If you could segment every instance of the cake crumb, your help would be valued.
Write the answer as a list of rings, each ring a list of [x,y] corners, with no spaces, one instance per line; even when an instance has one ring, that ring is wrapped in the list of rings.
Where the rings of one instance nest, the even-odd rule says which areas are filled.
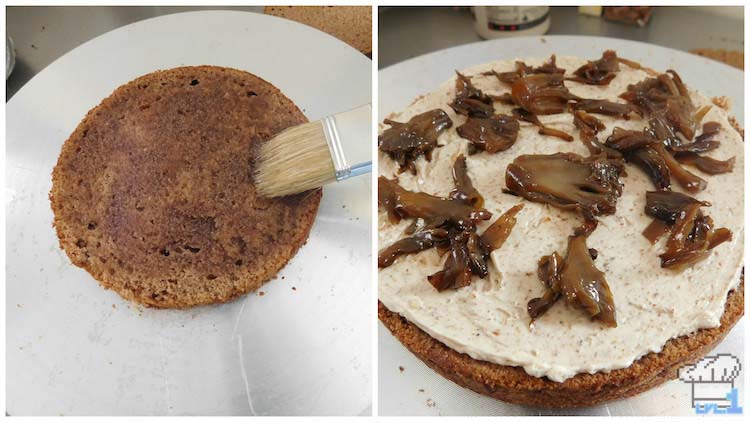
[[[265,292],[263,291],[259,291],[258,294],[260,296],[264,296],[265,294]]]
[[[292,290],[296,291],[297,290],[295,286],[292,286]]]
[[[405,368],[402,366],[400,366],[398,367],[400,372],[404,372]]]
[[[425,391],[425,389],[421,388],[417,390],[419,391],[417,392],[424,393]]]

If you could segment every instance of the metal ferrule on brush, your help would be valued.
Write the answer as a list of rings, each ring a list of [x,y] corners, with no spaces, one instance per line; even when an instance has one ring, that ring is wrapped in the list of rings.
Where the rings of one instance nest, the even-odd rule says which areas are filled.
[[[330,151],[335,173],[336,180],[339,181],[360,175],[371,171],[372,161],[362,161],[369,158],[368,150],[370,129],[367,124],[370,120],[371,107],[365,106],[332,116],[325,117],[321,121],[322,128]],[[342,146],[342,136],[349,141],[346,147]],[[356,165],[347,164],[347,157]],[[352,144],[360,141],[362,145]]]

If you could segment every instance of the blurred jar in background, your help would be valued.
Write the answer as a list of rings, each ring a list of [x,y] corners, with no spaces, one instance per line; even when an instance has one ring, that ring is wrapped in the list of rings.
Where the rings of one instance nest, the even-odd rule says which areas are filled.
[[[473,6],[472,10],[475,21],[475,28],[479,36],[485,39],[501,38],[513,36],[532,35],[542,35],[548,31],[550,24],[549,6]]]

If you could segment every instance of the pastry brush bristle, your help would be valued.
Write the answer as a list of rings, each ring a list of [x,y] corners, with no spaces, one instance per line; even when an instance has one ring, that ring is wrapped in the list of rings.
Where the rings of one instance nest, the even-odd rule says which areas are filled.
[[[335,170],[327,142],[320,120],[287,129],[280,133],[260,147],[254,172],[254,180],[257,191],[264,196],[271,197],[288,195],[316,188],[335,180]]]

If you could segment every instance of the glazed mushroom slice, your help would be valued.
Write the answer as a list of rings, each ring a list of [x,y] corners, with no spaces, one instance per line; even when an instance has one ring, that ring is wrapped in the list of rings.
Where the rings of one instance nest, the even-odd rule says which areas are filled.
[[[649,147],[657,152],[662,158],[669,169],[671,177],[679,183],[683,188],[689,192],[694,193],[700,192],[706,188],[707,182],[703,179],[692,173],[686,169],[676,160],[672,154],[668,152],[662,143],[657,143]]]
[[[628,104],[618,103],[606,100],[596,99],[582,99],[571,104],[571,108],[574,110],[580,110],[589,113],[620,117],[624,119],[629,119],[631,113],[637,113],[638,110]]]
[[[693,139],[695,132],[696,118],[696,111],[686,87],[677,73],[671,70],[665,74],[661,74],[654,78],[648,78],[636,84],[629,85],[626,92],[619,96],[642,111],[642,115],[647,114],[661,118],[672,128],[675,133],[679,132],[687,139]]]
[[[473,230],[477,222],[491,218],[491,213],[484,209],[471,206],[460,200],[442,198],[421,192],[413,192],[405,189],[396,182],[381,176],[378,180],[378,187],[379,203],[387,211],[391,222],[395,223],[404,218],[412,218],[423,219],[425,223],[424,229],[438,227],[446,225],[462,230]]]
[[[490,252],[500,248],[508,238],[517,221],[516,216],[519,211],[523,209],[524,205],[522,204],[517,204],[503,214],[482,233],[481,240],[489,251]]]
[[[694,193],[705,189],[707,182],[684,168],[664,146],[664,141],[656,138],[653,129],[649,128],[639,131],[632,131],[619,128],[614,128],[612,135],[606,140],[606,145],[622,153],[628,161],[638,166],[647,174],[658,189],[670,189],[672,179],[676,180],[683,188]]]
[[[647,128],[642,131],[627,130],[616,126],[606,141],[607,146],[623,153],[626,153],[655,144],[659,142]]]
[[[732,232],[725,228],[714,229],[713,219],[701,212],[701,207],[710,206],[707,202],[697,200],[687,195],[672,191],[647,192],[646,213],[662,223],[667,228],[659,232],[658,225],[651,224],[643,233],[653,244],[660,235],[669,231],[665,251],[660,255],[661,267],[682,270],[704,259],[710,254],[710,250],[722,243],[732,239]]]
[[[391,222],[395,223],[404,218],[415,218],[414,222],[407,232],[408,236],[381,250],[378,257],[378,264],[381,268],[389,266],[400,256],[416,253],[433,247],[437,248],[439,253],[449,252],[442,270],[428,277],[428,281],[438,290],[455,289],[468,285],[473,275],[483,278],[488,274],[488,261],[490,252],[502,246],[516,222],[515,215],[522,209],[522,205],[517,205],[506,212],[486,229],[480,237],[476,231],[476,223],[490,218],[492,214],[481,208],[483,199],[473,186],[468,174],[465,157],[461,154],[454,164],[453,173],[455,189],[446,199],[423,193],[411,192],[399,186],[397,182],[380,176],[378,180],[378,192],[379,204],[387,211]]]
[[[651,148],[642,148],[632,151],[626,155],[627,160],[643,170],[650,179],[656,188],[662,190],[666,190],[671,189],[671,174],[663,156]]]
[[[448,231],[444,229],[436,228],[415,233],[411,236],[401,239],[379,252],[378,261],[378,267],[383,268],[390,266],[399,256],[416,253],[439,245],[448,244]]]
[[[621,153],[599,142],[597,137],[598,133],[606,129],[606,126],[598,119],[594,116],[580,110],[573,112],[574,118],[573,122],[575,127],[579,129],[579,136],[591,155],[598,155],[604,153],[609,159],[620,159],[623,157]]]
[[[580,98],[570,93],[563,83],[565,78],[560,74],[533,74],[516,80],[512,85],[511,90],[511,95],[515,103],[520,107],[534,114],[539,115],[556,114],[564,112],[569,101],[574,100],[579,100]]]
[[[692,165],[703,172],[712,175],[732,172],[734,165],[735,157],[732,157],[726,160],[719,160],[709,157],[700,155],[694,152],[679,152],[675,154],[675,158],[679,163]]]
[[[456,96],[453,101],[448,105],[458,114],[473,117],[479,117],[488,118],[494,114],[493,99],[474,86],[469,78],[462,74],[456,71]]]
[[[506,168],[506,192],[521,196],[531,201],[549,204],[562,209],[577,210],[585,216],[592,216],[615,213],[616,202],[622,192],[622,185],[619,178],[624,169],[623,163],[617,160],[612,160],[603,155],[584,158],[574,153],[558,153],[550,155],[520,155]]]
[[[470,233],[468,232],[459,232],[450,237],[450,252],[442,270],[428,276],[428,280],[436,290],[441,291],[449,289],[457,289],[470,285],[472,278],[472,272],[469,254],[469,250],[467,245]]]
[[[571,135],[563,131],[546,126],[542,123],[536,115],[522,108],[516,108],[512,110],[513,115],[519,120],[522,120],[531,123],[539,128],[539,134],[556,137],[568,142],[572,142],[574,139]]]
[[[451,199],[462,201],[466,204],[476,208],[482,208],[484,205],[484,199],[474,186],[469,176],[465,158],[462,153],[456,160],[452,169],[452,174],[455,188],[449,195]]]
[[[420,155],[424,155],[425,159],[430,161],[433,149],[438,146],[437,139],[444,131],[450,128],[453,124],[447,113],[439,109],[435,109],[413,116],[406,124],[387,119],[383,123],[390,125],[378,138],[379,149],[385,153],[400,165],[399,173],[408,170],[413,174],[417,174],[414,162]]]
[[[669,148],[676,153],[687,152],[700,153],[710,151],[719,147],[719,142],[712,140],[720,130],[721,126],[718,122],[708,122],[702,125],[702,133],[696,137],[694,141],[689,143],[684,143],[668,144]]]
[[[464,287],[470,284],[472,275],[483,278],[488,275],[488,263],[491,252],[501,247],[511,232],[516,223],[516,214],[523,208],[523,204],[518,204],[504,213],[480,236],[474,231],[453,232],[449,249],[450,253],[444,264],[443,269],[428,277],[429,282],[439,291]]]
[[[469,140],[469,154],[474,154],[481,151],[492,153],[504,151],[510,148],[515,142],[517,138],[520,126],[517,120],[510,116],[500,114],[485,118],[469,117],[465,123],[457,128],[457,133],[463,138]]]
[[[484,72],[483,75],[494,75],[501,82],[511,85],[518,79],[531,74],[565,74],[565,69],[558,68],[556,65],[556,56],[552,55],[549,61],[538,67],[531,67],[520,61],[515,61],[515,70],[507,72],[497,72],[493,70],[488,72]]]
[[[568,248],[564,260],[556,251],[551,255],[543,257],[538,263],[538,276],[547,289],[542,297],[532,299],[527,305],[527,310],[533,321],[546,312],[559,298],[564,297],[567,304],[582,310],[592,319],[611,327],[617,327],[614,299],[603,272],[595,266],[596,251],[587,247],[587,237],[594,228],[579,228],[574,235],[568,238]]]
[[[619,70],[618,58],[615,52],[611,50],[607,50],[603,54],[601,59],[594,61],[590,61],[576,70],[573,74],[574,76],[567,79],[577,82],[592,85],[608,85],[616,76],[616,74]]]

